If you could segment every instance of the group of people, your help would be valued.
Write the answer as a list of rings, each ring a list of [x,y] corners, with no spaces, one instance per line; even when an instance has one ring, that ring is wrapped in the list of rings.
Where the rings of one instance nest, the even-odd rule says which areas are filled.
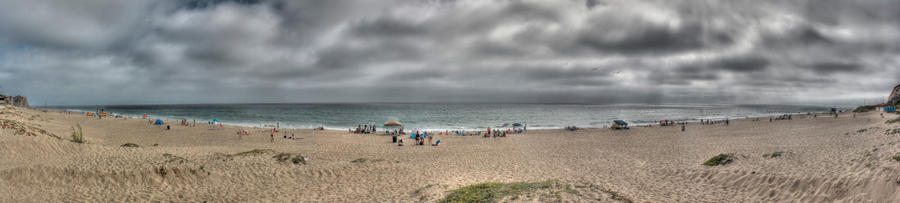
[[[414,145],[425,145],[427,139],[428,145],[433,146],[439,146],[441,140],[433,141],[434,139],[434,132],[430,133],[431,135],[426,131],[421,131],[415,130],[411,135],[412,139],[414,139]],[[398,135],[403,131],[401,129],[399,132],[397,131],[391,133],[393,141],[394,142],[398,144],[398,146],[404,146],[403,139],[398,139]]]
[[[196,120],[191,121],[193,122],[189,122],[185,119],[182,119],[181,122],[181,126],[194,127],[196,124]]]
[[[730,123],[730,121],[727,117],[725,120],[721,120],[701,119],[700,122],[703,125],[707,125],[722,124],[729,125]]]
[[[349,132],[357,134],[369,134],[377,132],[377,127],[374,125],[358,125],[358,126],[355,130],[351,128],[350,130],[349,128]]]

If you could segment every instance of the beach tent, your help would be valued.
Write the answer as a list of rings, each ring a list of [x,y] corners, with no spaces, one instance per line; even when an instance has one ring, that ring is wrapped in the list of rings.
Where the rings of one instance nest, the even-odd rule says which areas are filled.
[[[627,125],[628,125],[628,123],[622,120],[614,120],[612,125],[612,129],[629,129]]]
[[[384,122],[384,126],[400,126],[404,125],[400,122],[395,120],[390,120],[392,121],[389,121],[385,123]]]
[[[215,117],[212,121],[216,123],[221,122],[217,119]]]
[[[164,123],[161,119],[157,119],[154,124],[157,125],[163,125]]]

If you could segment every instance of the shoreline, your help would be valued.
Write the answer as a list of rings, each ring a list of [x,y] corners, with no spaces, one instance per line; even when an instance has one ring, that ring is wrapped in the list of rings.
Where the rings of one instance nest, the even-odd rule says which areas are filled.
[[[763,114],[748,116],[727,116],[695,118],[672,120],[676,122],[699,123],[701,119],[706,120],[718,121],[731,120],[737,120],[763,118],[773,118],[782,115],[794,115],[798,116],[803,115],[825,115],[831,112],[808,112],[786,113],[777,113]],[[461,127],[459,128],[411,128],[429,131],[456,131],[458,130],[471,131],[485,130],[488,127]],[[568,126],[551,126],[549,127],[537,125],[533,125],[528,128],[531,130],[563,130]],[[253,128],[264,128],[257,124],[248,124],[229,122],[221,122],[226,125],[234,127]],[[644,127],[649,125],[658,127],[660,126],[658,122],[634,122],[626,119],[630,126],[639,127]],[[321,124],[326,130],[341,131],[356,128],[354,127],[329,127]],[[601,129],[610,127],[611,122],[602,126],[577,126],[575,127],[586,129]],[[44,110],[65,112],[82,113],[78,111],[50,108],[33,108]],[[316,127],[299,127],[282,127],[279,129],[296,130],[311,130]],[[161,116],[161,119],[168,122],[172,116]],[[125,116],[131,119],[145,119],[145,118],[133,116]],[[839,109],[839,111],[847,112],[851,109]],[[491,128],[498,128],[498,126],[488,126]],[[286,121],[284,126],[290,126]],[[376,125],[382,125],[382,123],[376,123]],[[384,126],[376,126],[380,128],[384,128]]]

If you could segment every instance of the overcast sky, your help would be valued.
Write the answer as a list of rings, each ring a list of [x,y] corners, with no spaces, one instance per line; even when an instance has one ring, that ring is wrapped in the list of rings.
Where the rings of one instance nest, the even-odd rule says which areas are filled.
[[[152,1],[148,0],[0,0],[0,85],[0,93],[29,95],[32,105],[116,104],[294,102],[507,102],[530,103],[651,103],[828,104],[881,100],[900,80],[900,0],[729,1],[539,0],[530,1],[448,0],[415,1],[397,0],[203,0]]]

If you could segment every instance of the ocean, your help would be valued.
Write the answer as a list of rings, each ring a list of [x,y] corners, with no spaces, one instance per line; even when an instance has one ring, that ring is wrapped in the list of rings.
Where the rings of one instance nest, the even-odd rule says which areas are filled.
[[[327,129],[345,130],[359,125],[376,124],[380,126],[390,120],[399,120],[408,129],[416,128],[434,130],[481,129],[515,123],[527,124],[529,129],[557,129],[572,125],[587,128],[600,128],[608,126],[612,120],[624,120],[634,125],[655,123],[659,120],[694,121],[701,119],[731,119],[829,111],[831,107],[787,105],[721,105],[699,104],[624,104],[602,105],[570,104],[418,104],[374,103],[370,104],[197,104],[175,105],[120,105],[47,107],[54,109],[82,112],[95,112],[99,107],[109,113],[138,118],[146,114],[155,119],[179,120],[184,119],[201,123],[216,119],[227,125],[234,125],[252,127],[261,127],[266,124],[278,124],[283,128],[313,128],[317,126],[323,126]]]

